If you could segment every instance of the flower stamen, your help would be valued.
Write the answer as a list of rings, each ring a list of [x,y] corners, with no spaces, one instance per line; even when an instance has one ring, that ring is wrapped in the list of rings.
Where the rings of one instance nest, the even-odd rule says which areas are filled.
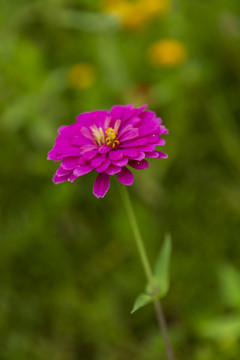
[[[89,128],[91,129],[94,139],[94,141],[97,145],[102,146],[104,143],[105,145],[105,137],[102,127],[97,128],[97,127],[98,126],[94,125]]]
[[[106,139],[106,145],[113,148],[113,149],[117,147],[116,146],[120,145],[119,144],[119,139],[118,141],[117,136],[115,131],[116,130],[110,127],[105,131],[105,132],[107,136]]]
[[[114,128],[110,127],[108,127],[104,134],[104,132],[102,127],[99,127],[99,129],[96,125],[92,125],[90,128],[91,131],[94,138],[94,143],[99,146],[101,146],[105,144],[113,149],[117,147],[119,145],[119,141],[117,138],[117,134],[120,123],[117,123],[117,124]]]

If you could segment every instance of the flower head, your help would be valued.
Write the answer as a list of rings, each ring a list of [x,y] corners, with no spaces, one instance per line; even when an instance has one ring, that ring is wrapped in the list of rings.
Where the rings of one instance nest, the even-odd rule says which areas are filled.
[[[173,39],[169,38],[171,39],[166,39],[158,41],[152,44],[149,49],[149,59],[152,64],[158,67],[158,66],[163,67],[174,67],[183,64],[185,61],[187,56],[186,52],[186,48],[184,44],[176,39]]]
[[[67,74],[67,78],[69,86],[75,89],[84,89],[89,87],[92,86],[95,81],[96,77],[96,73],[94,67],[91,65],[87,63],[79,63],[74,65],[68,70]]]
[[[124,0],[103,0],[103,11],[108,13],[118,18],[122,24],[123,27],[130,29],[136,29],[140,28],[147,23],[153,19],[159,16],[164,14],[168,11],[170,4],[170,0],[138,0],[134,1]]]
[[[159,137],[169,132],[161,123],[161,119],[157,117],[155,113],[148,110],[144,111],[147,105],[135,109],[132,105],[116,105],[109,111],[101,110],[83,113],[78,115],[76,122],[70,125],[60,127],[58,131],[59,135],[56,139],[56,143],[48,154],[48,159],[61,162],[60,166],[53,178],[54,183],[59,183],[67,180],[71,182],[80,177],[90,172],[95,170],[98,174],[94,184],[93,190],[95,197],[104,197],[109,188],[110,183],[109,176],[116,175],[119,181],[125,185],[132,185],[134,178],[133,174],[125,165],[141,170],[149,167],[149,165],[145,158],[167,158],[166,154],[156,150],[156,146],[165,144],[165,141]]]

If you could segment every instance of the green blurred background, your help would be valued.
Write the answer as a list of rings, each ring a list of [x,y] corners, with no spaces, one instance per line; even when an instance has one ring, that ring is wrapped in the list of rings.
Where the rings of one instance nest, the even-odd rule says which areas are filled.
[[[96,199],[91,192],[95,174],[90,174],[73,183],[53,184],[51,178],[58,165],[46,160],[48,152],[53,145],[59,125],[74,123],[77,113],[97,109],[109,109],[115,104],[146,103],[163,118],[163,123],[170,129],[166,149],[168,160],[151,160],[149,170],[135,173],[135,182],[129,190],[152,263],[156,258],[166,232],[172,233],[173,246],[170,292],[163,302],[171,336],[178,360],[238,360],[240,356],[240,243],[239,239],[240,215],[240,144],[239,140],[240,124],[240,5],[239,0],[177,1],[170,3],[166,0],[110,1],[80,0],[0,0],[0,140],[1,146],[0,167],[0,360],[80,360],[145,360],[166,359],[152,307],[148,306],[130,316],[130,311],[136,296],[144,288],[145,280],[132,235],[115,182],[111,182],[110,191],[104,199]]]

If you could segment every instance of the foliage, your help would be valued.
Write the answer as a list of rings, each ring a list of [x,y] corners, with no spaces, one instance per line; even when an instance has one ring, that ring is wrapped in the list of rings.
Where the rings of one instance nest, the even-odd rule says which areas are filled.
[[[146,287],[145,293],[140,294],[137,298],[132,309],[131,313],[133,313],[140,308],[150,303],[154,302],[154,300],[159,299],[165,297],[169,289],[170,284],[169,273],[170,262],[171,252],[171,239],[169,234],[166,235],[159,255],[156,262],[155,268],[153,274],[152,284],[148,283]]]
[[[151,160],[149,171],[135,172],[136,178],[131,193],[139,222],[153,265],[165,232],[172,234],[173,252],[171,262],[171,288],[163,304],[168,319],[171,337],[179,360],[236,360],[240,358],[239,341],[239,270],[240,256],[239,227],[240,205],[240,144],[239,140],[240,122],[239,82],[240,66],[240,0],[184,1],[173,3],[166,13],[155,16],[135,27],[126,28],[117,16],[110,16],[98,0],[0,0],[0,141],[1,145],[0,206],[0,358],[4,360],[73,360],[77,359],[102,360],[135,359],[142,360],[165,359],[162,343],[151,306],[145,307],[133,317],[129,314],[135,294],[143,288],[144,278],[128,223],[117,188],[113,183],[107,197],[102,200],[95,199],[92,193],[93,173],[72,184],[52,185],[51,178],[57,167],[45,159],[60,125],[72,123],[78,113],[95,109],[109,109],[114,103],[146,103],[164,119],[164,124],[170,129],[166,149],[169,159],[160,163]],[[186,49],[186,62],[168,67],[152,65],[148,54],[152,45],[163,39],[176,39]],[[73,82],[68,74],[80,74],[78,64],[85,64],[85,80]]]

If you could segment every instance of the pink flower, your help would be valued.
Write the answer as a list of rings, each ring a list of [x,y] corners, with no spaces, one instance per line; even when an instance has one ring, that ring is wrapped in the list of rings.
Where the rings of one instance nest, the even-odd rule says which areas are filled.
[[[156,150],[156,146],[165,144],[165,140],[158,137],[169,132],[161,123],[161,119],[157,117],[155,113],[148,110],[144,111],[147,105],[135,109],[132,105],[116,105],[110,111],[100,110],[79,114],[75,123],[71,125],[59,127],[59,136],[55,139],[56,143],[48,154],[48,159],[61,162],[60,166],[53,178],[53,182],[56,184],[67,180],[71,182],[95,169],[98,174],[93,187],[93,192],[96,197],[104,197],[109,188],[110,184],[109,175],[116,175],[119,181],[125,185],[132,185],[134,178],[133,173],[125,166],[127,165],[139,170],[146,169],[149,165],[145,158],[167,158],[166,154]]]

